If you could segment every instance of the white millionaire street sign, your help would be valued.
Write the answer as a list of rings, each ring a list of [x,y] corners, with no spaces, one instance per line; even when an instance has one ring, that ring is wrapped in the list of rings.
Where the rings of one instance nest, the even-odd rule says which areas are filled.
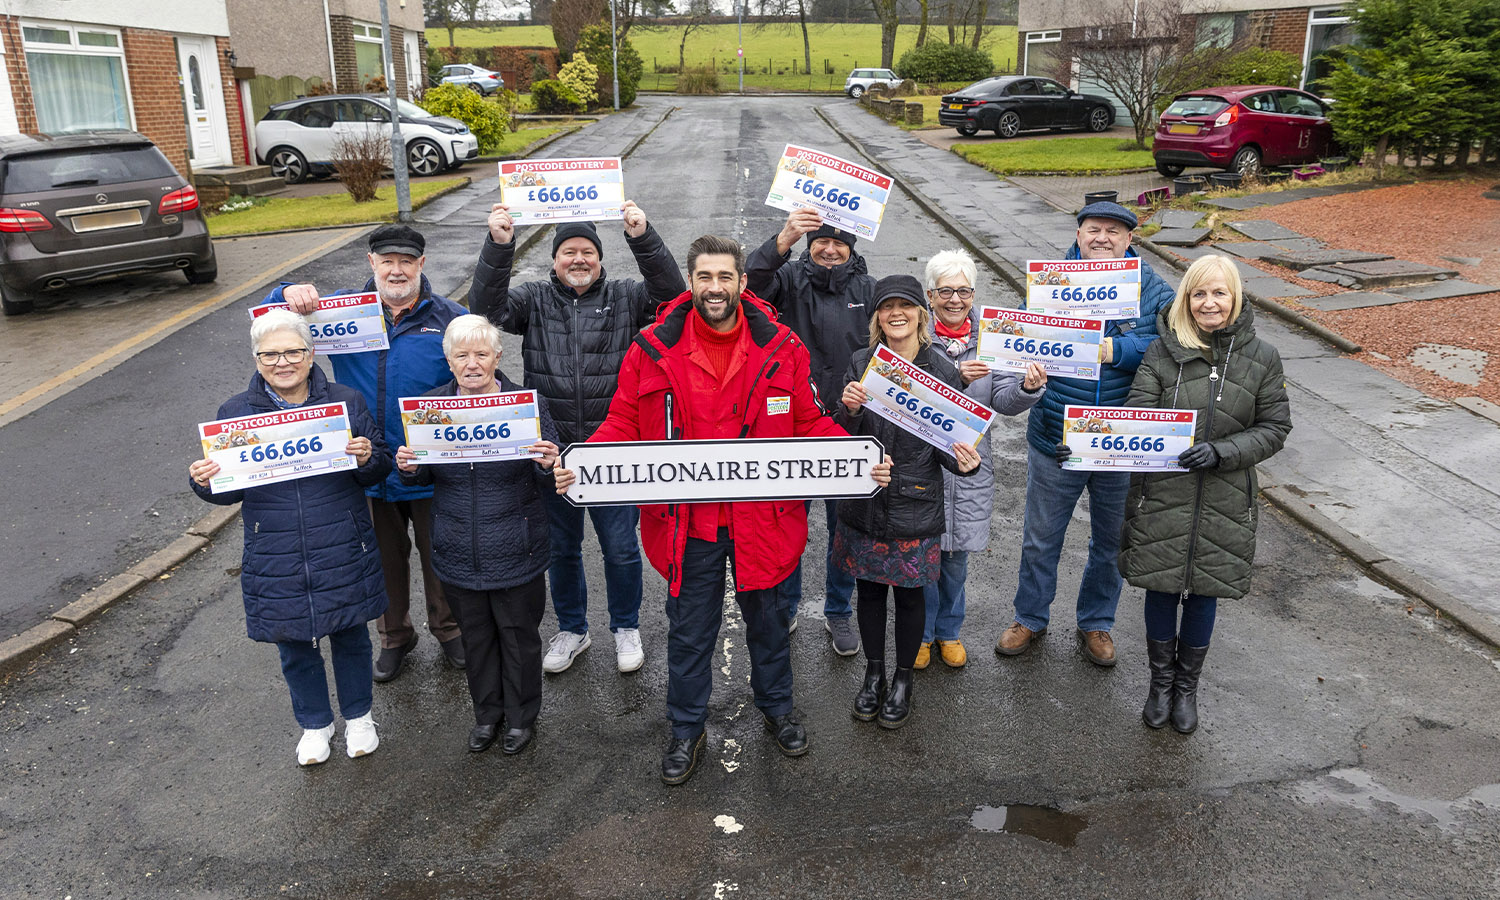
[[[564,496],[577,506],[867,497],[879,490],[869,471],[884,458],[884,447],[872,437],[848,437],[576,443],[562,453],[562,466],[577,473],[577,481]]]

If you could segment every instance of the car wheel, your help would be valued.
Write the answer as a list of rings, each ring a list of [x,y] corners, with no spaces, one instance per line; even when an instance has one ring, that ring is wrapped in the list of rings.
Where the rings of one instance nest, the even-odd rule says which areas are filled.
[[[27,296],[11,289],[0,283],[0,310],[6,316],[13,316],[25,314],[30,312],[34,309],[33,301]]]
[[[183,269],[183,273],[190,284],[207,284],[216,281],[218,274],[218,270],[216,257],[211,256],[207,262]]]
[[[1090,113],[1088,118],[1087,125],[1089,131],[1097,133],[1105,131],[1110,127],[1112,117],[1110,111],[1103,107],[1095,107]]]
[[[975,135],[979,132],[979,127],[977,123],[972,121],[967,121],[957,127],[958,133],[966,137]]]
[[[484,90],[482,86],[474,82],[470,82],[466,85],[473,91],[482,95],[484,94]]]
[[[430,141],[424,140],[417,140],[408,145],[406,154],[410,172],[415,175],[424,176],[436,174],[442,171],[447,164],[439,147]]]
[[[1259,171],[1261,162],[1261,154],[1255,147],[1247,146],[1240,149],[1235,155],[1231,163],[1231,170],[1246,176],[1253,176]]]
[[[1162,176],[1170,178],[1174,178],[1181,174],[1184,170],[1185,166],[1166,163],[1158,160],[1155,164],[1156,171]]]
[[[850,97],[857,100],[865,93],[865,88],[860,85],[855,85],[850,87],[848,93]]]
[[[278,147],[272,151],[268,158],[268,163],[274,176],[283,178],[287,184],[296,184],[304,182],[308,175],[308,167],[305,157],[295,149],[288,147]]]
[[[1015,137],[1021,131],[1021,121],[1019,116],[1016,112],[1008,110],[1002,113],[996,123],[995,132],[997,136],[1006,139]]]

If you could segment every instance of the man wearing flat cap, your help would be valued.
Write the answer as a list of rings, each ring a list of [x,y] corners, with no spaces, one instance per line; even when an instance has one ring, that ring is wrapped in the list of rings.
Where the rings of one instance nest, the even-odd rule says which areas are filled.
[[[1045,393],[1030,414],[1028,433],[1028,477],[1023,542],[1013,624],[1001,635],[995,650],[1001,657],[1023,654],[1048,628],[1061,549],[1075,506],[1085,490],[1089,493],[1090,544],[1078,594],[1076,610],[1078,636],[1083,654],[1096,665],[1110,667],[1117,661],[1111,633],[1122,585],[1117,561],[1130,478],[1128,473],[1061,470],[1060,465],[1069,455],[1062,428],[1066,405],[1123,406],[1137,368],[1148,346],[1158,337],[1157,314],[1172,303],[1175,291],[1142,259],[1140,313],[1137,318],[1107,321],[1101,351],[1101,373],[1099,381],[1050,376]],[[1114,202],[1097,202],[1084,207],[1078,214],[1076,239],[1065,258],[1091,260],[1136,257],[1130,243],[1137,216]]]
[[[524,382],[546,398],[563,446],[588,439],[606,418],[624,357],[639,331],[654,320],[657,307],[687,290],[679,267],[641,208],[627,200],[623,206],[624,237],[644,281],[606,278],[602,262],[602,243],[592,222],[571,222],[557,226],[552,242],[552,270],[546,281],[511,284],[515,252],[515,225],[505,205],[493,205],[470,293],[471,311],[488,317],[506,332],[522,335]],[[614,637],[617,669],[623,673],[638,670],[644,661],[638,618],[642,597],[642,561],[636,531],[639,514],[637,507],[593,507],[586,510],[603,552],[609,625]],[[587,591],[582,557],[585,511],[555,494],[548,499],[553,552],[548,576],[559,628],[543,660],[543,671],[555,674],[568,669],[577,656],[591,645],[587,615]]]
[[[467,312],[460,305],[435,293],[422,271],[425,261],[425,237],[408,225],[394,224],[376,228],[369,236],[367,257],[373,274],[361,288],[340,293],[379,293],[390,345],[386,350],[331,355],[336,380],[359,390],[384,433],[387,445],[394,448],[406,443],[398,402],[402,396],[419,396],[450,381],[452,376],[442,350],[442,336],[450,320]],[[419,640],[409,614],[411,595],[410,551],[415,542],[421,566],[429,632],[438,640],[449,665],[462,670],[465,662],[459,626],[447,602],[431,562],[430,520],[432,488],[405,485],[394,470],[384,482],[367,489],[389,604],[386,613],[377,621],[382,645],[374,664],[374,681],[386,682],[395,678]],[[303,315],[316,311],[319,291],[312,283],[279,285],[263,302],[288,304],[291,310]]]
[[[812,378],[824,407],[837,403],[843,389],[842,376],[852,353],[867,345],[876,279],[868,273],[865,259],[855,251],[856,236],[824,222],[816,209],[804,208],[791,212],[780,232],[750,253],[746,263],[749,290],[776,308],[782,322],[804,342],[810,355]],[[831,553],[837,501],[827,500],[825,506],[828,531],[824,609],[825,623],[834,651],[843,656],[855,655],[860,645],[851,602],[855,581],[834,567]],[[800,565],[781,587],[788,595],[794,630],[802,592],[802,571]],[[794,261],[790,254],[796,243],[805,238],[806,250]]]

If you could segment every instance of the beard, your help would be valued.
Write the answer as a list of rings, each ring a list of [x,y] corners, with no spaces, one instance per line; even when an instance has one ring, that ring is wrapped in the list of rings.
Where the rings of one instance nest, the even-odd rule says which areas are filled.
[[[420,279],[414,279],[401,283],[393,283],[388,281],[378,282],[377,286],[379,295],[386,304],[396,307],[404,306],[415,298],[420,289]]]
[[[712,291],[705,290],[701,292],[693,291],[692,298],[694,307],[700,316],[712,326],[729,320],[736,314],[740,304],[739,295],[726,292]],[[721,313],[708,310],[707,304],[721,302],[727,301]]]
[[[580,288],[588,287],[593,281],[595,276],[593,271],[586,267],[570,267],[564,271],[562,279],[569,287]]]

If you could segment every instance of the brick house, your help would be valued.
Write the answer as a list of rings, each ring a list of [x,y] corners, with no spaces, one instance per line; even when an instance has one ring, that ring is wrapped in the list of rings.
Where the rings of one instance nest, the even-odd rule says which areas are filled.
[[[224,0],[7,0],[0,8],[0,133],[57,133],[88,128],[126,128],[151,137],[178,169],[211,167],[245,163],[244,124],[227,57],[230,44]]]
[[[1310,4],[1305,0],[1181,0],[1182,11],[1195,19],[1198,46],[1236,44],[1291,53],[1303,61],[1299,86],[1316,93],[1319,79],[1326,74],[1326,66],[1317,59],[1330,47],[1354,40],[1345,4]],[[1087,29],[1122,23],[1107,21],[1130,7],[1123,4],[1100,3],[1096,0],[1020,0],[1018,10],[1018,68],[1022,73],[1052,77],[1083,93],[1109,93],[1079,76],[1077,61],[1068,53],[1068,45],[1083,38]],[[1131,120],[1117,103],[1117,121],[1125,125]],[[1180,0],[1138,0],[1142,3],[1176,3]]]
[[[225,0],[234,56],[234,79],[247,122],[250,156],[254,158],[254,123],[261,120],[270,104],[306,95],[315,90],[360,94],[385,70],[379,0]],[[425,84],[426,46],[422,0],[386,0],[397,96],[410,100]]]

